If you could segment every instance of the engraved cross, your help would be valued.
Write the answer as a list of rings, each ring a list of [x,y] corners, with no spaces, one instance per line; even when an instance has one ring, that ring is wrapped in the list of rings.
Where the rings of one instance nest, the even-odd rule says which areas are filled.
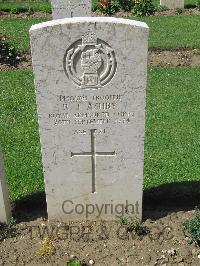
[[[116,152],[98,152],[96,151],[95,134],[96,129],[92,129],[90,130],[91,134],[91,152],[89,152],[75,153],[71,152],[71,157],[80,156],[87,156],[91,157],[92,169],[92,193],[95,193],[96,191],[96,157],[99,156],[116,156]]]

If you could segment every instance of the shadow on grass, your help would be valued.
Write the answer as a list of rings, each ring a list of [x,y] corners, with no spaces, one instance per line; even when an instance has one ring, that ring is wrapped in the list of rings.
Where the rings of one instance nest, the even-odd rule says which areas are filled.
[[[15,219],[19,222],[26,222],[35,220],[39,218],[47,218],[47,210],[45,194],[44,192],[39,192],[41,193],[36,193],[29,196],[23,198],[14,202],[12,207],[13,211],[12,211],[14,219]]]
[[[187,211],[192,210],[196,207],[200,207],[200,181],[192,181],[188,182],[184,182],[167,184],[161,185],[155,188],[145,190],[144,193],[143,210],[143,214],[144,220],[149,219],[155,220],[163,217],[173,212],[182,211]],[[13,217],[19,222],[32,221],[38,218],[47,218],[47,215],[45,193],[43,192],[34,194],[21,199],[14,202],[13,207]]]
[[[173,212],[184,211],[194,210],[196,207],[200,207],[200,181],[190,181],[186,182],[182,182],[166,184],[161,185],[155,188],[144,190],[143,207],[143,215],[144,219],[149,219],[155,220],[163,217]]]
[[[186,9],[196,8],[198,6],[195,4],[185,4],[184,7]]]

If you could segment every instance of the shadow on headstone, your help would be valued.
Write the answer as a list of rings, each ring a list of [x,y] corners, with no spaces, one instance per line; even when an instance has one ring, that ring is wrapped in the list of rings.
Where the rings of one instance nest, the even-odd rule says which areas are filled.
[[[39,218],[47,218],[47,210],[45,194],[44,192],[39,192],[41,193],[36,193],[26,197],[21,198],[23,199],[18,200],[13,203],[13,217],[19,222],[26,222],[35,220]]]
[[[155,220],[163,217],[171,213],[181,211],[188,211],[193,210],[197,207],[200,207],[200,181],[190,181],[188,182],[180,182],[168,184],[161,185],[155,188],[144,190],[144,194],[143,203],[144,208],[143,210],[144,220],[149,218]]]

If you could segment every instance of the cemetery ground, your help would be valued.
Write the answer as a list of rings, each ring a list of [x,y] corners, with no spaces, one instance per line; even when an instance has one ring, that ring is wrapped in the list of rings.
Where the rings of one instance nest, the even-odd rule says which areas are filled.
[[[0,246],[0,265],[65,265],[72,255],[76,256],[87,265],[91,259],[98,265],[199,265],[200,259],[200,251],[196,243],[188,244],[189,238],[182,230],[184,221],[195,216],[195,206],[199,206],[200,198],[200,163],[199,159],[200,149],[199,139],[200,123],[199,93],[200,85],[200,56],[199,15],[154,16],[145,18],[135,18],[147,22],[150,28],[150,49],[148,75],[147,109],[145,143],[144,217],[141,227],[125,217],[116,217],[116,222],[76,222],[65,225],[61,223],[47,223],[46,218],[44,189],[37,120],[33,76],[31,67],[28,31],[31,25],[48,19],[49,14],[42,16],[43,12],[50,12],[48,3],[41,2],[41,6],[31,1],[31,5],[38,12],[31,18],[20,14],[9,17],[4,14],[0,18],[0,32],[11,37],[20,56],[26,58],[17,65],[0,64],[0,81],[0,142],[3,147],[5,160],[6,174],[8,178],[10,196],[12,200],[14,219],[8,227],[1,227]],[[186,4],[193,5],[195,1],[186,1]]]

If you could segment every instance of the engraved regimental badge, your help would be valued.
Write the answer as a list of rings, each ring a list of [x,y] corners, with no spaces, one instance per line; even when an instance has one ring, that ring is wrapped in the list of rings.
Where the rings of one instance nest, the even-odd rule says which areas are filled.
[[[97,37],[95,33],[89,31],[82,36],[82,38],[73,43],[67,50],[64,57],[64,69],[67,76],[75,84],[79,87],[83,89],[98,89],[106,85],[112,79],[115,74],[117,68],[117,64],[115,54],[113,49],[105,42]]]

